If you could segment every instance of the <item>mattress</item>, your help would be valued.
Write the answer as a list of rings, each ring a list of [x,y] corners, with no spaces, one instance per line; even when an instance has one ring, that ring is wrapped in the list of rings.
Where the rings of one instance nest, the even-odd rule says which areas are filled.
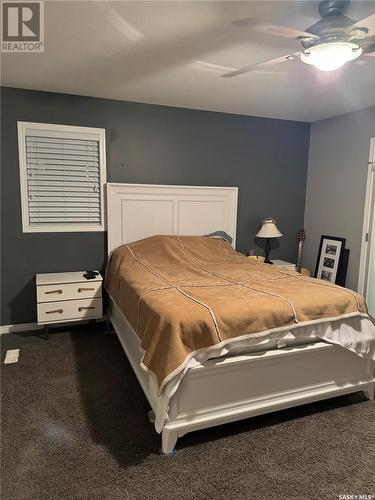
[[[237,252],[226,241],[204,237],[182,236],[153,236],[115,249],[109,261],[106,279],[106,288],[113,300],[124,314],[139,338],[143,352],[142,366],[154,375],[161,393],[166,385],[179,374],[183,374],[190,361],[219,356],[242,343],[252,345],[280,334],[312,325],[353,317],[368,317],[364,298],[355,292],[318,279],[304,277],[297,273],[266,264],[258,264]]]

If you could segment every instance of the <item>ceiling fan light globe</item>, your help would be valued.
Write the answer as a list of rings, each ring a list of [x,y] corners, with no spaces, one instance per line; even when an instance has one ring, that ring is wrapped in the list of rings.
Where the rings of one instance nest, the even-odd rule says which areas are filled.
[[[357,58],[362,54],[362,49],[359,45],[349,42],[332,42],[320,44],[310,47],[303,52],[300,57],[303,62],[314,66],[318,69],[324,71],[333,71],[338,69],[344,65],[344,64]]]

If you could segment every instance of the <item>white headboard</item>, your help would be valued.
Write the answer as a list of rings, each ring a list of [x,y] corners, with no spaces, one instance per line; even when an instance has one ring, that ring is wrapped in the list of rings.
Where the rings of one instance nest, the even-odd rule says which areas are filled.
[[[209,187],[154,185],[107,183],[107,218],[108,240],[108,253],[117,247],[124,244],[157,234],[170,235],[202,235],[219,230],[224,231],[233,238],[233,247],[236,239],[237,201],[238,187]]]

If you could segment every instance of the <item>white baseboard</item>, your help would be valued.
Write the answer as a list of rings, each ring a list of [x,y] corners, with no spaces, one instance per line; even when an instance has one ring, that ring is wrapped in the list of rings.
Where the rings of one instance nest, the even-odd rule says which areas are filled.
[[[36,323],[27,323],[23,324],[14,324],[4,325],[0,326],[0,335],[4,334],[22,332],[27,332],[35,330],[39,330],[44,328],[44,325],[40,325]],[[79,321],[63,323],[59,323],[55,325],[51,324],[52,328],[54,326],[58,327],[65,326],[71,326],[88,323],[88,321],[83,321],[81,320]],[[100,322],[106,320],[106,316],[103,316],[103,318],[96,321]]]
[[[19,332],[26,332],[32,330],[36,330],[41,329],[44,327],[41,325],[36,324],[38,323],[26,323],[24,324],[14,324],[4,325],[0,326],[0,334],[14,333]]]

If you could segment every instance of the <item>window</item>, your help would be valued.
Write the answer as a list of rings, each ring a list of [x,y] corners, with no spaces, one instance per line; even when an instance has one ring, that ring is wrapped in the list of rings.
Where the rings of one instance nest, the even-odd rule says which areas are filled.
[[[103,188],[106,178],[105,155],[105,129],[37,123],[18,122],[19,160],[23,232],[104,231]]]

